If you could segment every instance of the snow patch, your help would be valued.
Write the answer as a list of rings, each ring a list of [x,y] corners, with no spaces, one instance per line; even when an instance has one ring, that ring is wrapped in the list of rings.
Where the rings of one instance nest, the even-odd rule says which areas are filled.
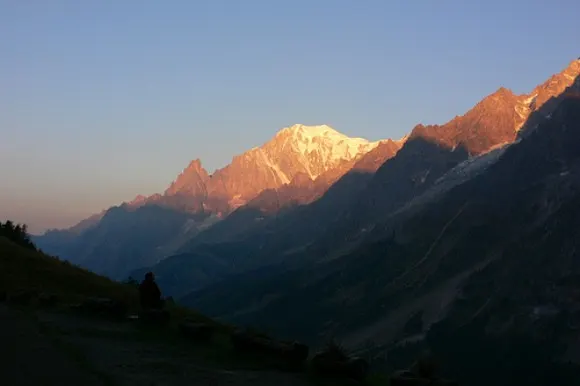
[[[524,100],[523,102],[525,105],[530,106],[533,101],[534,101],[537,96],[537,94],[534,94]]]
[[[283,184],[287,184],[291,181],[289,179],[276,163],[272,162],[268,156],[262,149],[257,149],[258,152],[261,156],[264,162],[273,172]]]
[[[228,204],[232,210],[234,210],[246,204],[246,201],[241,198],[241,194],[237,194],[228,201]]]
[[[380,144],[381,141],[371,142],[363,138],[356,137],[352,138],[338,132],[332,128],[326,125],[316,126],[310,126],[296,125],[289,128],[292,132],[292,136],[300,153],[306,155],[313,151],[323,148],[328,150],[327,155],[328,160],[332,161],[341,160],[350,160],[373,149]]]
[[[434,185],[446,184],[450,183],[454,186],[458,183],[463,182],[474,177],[491,166],[493,164],[498,161],[508,147],[513,144],[507,143],[502,143],[493,146],[486,152],[477,156],[471,157],[457,165],[437,180]]]
[[[525,99],[520,102],[516,104],[515,109],[516,114],[517,114],[520,120],[516,119],[515,128],[516,132],[521,130],[533,109],[532,108],[534,102],[535,102],[538,93],[534,93],[536,94],[531,95]]]

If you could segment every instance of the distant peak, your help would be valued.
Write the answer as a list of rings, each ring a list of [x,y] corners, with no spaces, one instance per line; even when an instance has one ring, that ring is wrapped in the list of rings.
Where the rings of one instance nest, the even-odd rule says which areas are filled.
[[[570,62],[570,63],[567,67],[563,72],[565,74],[576,76],[580,75],[580,58],[579,58]]]
[[[192,195],[202,195],[205,191],[205,183],[209,177],[207,171],[203,168],[199,159],[194,159],[189,164],[178,176],[177,178],[169,187],[165,192],[165,195],[173,195],[179,193],[186,193]]]
[[[279,131],[274,138],[262,147],[274,163],[283,157],[293,156],[295,165],[301,165],[302,169],[308,174],[312,181],[324,172],[337,167],[343,163],[352,161],[362,156],[378,146],[382,141],[372,142],[364,138],[356,137],[350,137],[325,124],[315,125],[294,124]],[[275,168],[279,168],[278,164]]]
[[[299,123],[295,124],[294,124],[288,127],[288,129],[294,130],[299,129],[305,129],[305,130],[321,128],[319,129],[333,129],[328,125],[324,124],[316,125],[307,125]]]
[[[133,200],[128,203],[128,206],[133,207],[141,206],[142,205],[147,201],[147,197],[143,195],[139,194]]]
[[[336,130],[329,126],[324,124],[322,125],[314,125],[294,124],[294,125],[284,128],[279,132],[282,133],[290,132],[293,133],[307,133],[314,136],[322,136],[330,134],[340,134]]]
[[[494,105],[498,103],[504,103],[507,101],[517,98],[517,95],[510,89],[502,86],[492,93],[488,95],[484,98],[476,105],[475,109],[482,106],[487,106],[491,104]]]
[[[206,170],[203,167],[200,159],[193,159],[189,164],[183,171],[181,174],[184,175],[199,175],[203,177],[204,177],[208,174]]]
[[[190,170],[192,169],[197,170],[201,170],[202,168],[202,164],[200,159],[198,158],[193,160],[192,160],[186,169]]]
[[[350,137],[336,130],[330,126],[325,124],[319,125],[311,125],[295,124],[279,131],[276,137],[293,138],[301,142],[311,142],[316,139],[322,139],[325,141],[335,142],[346,141],[353,143],[361,144],[374,143],[364,138],[356,137]]]
[[[503,86],[499,88],[493,95],[510,96],[515,96],[514,92],[510,89]]]

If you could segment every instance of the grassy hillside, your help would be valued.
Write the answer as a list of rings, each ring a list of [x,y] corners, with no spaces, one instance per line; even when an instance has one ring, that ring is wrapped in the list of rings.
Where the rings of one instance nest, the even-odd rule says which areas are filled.
[[[47,255],[33,248],[23,246],[0,236],[0,292],[8,294],[24,291],[32,291],[39,294],[46,293],[58,295],[63,303],[73,303],[91,297],[101,297],[113,299],[122,302],[128,306],[130,311],[138,311],[138,293],[135,286],[114,281],[73,265],[56,257]],[[192,320],[218,325],[218,323],[192,310],[181,307],[171,303],[168,308],[175,324],[186,318]],[[231,326],[219,324],[220,329],[224,331],[231,331]]]
[[[121,284],[72,265],[66,261],[62,261],[57,258],[48,256],[36,250],[18,245],[4,237],[0,237],[0,290],[9,293],[21,290],[33,290],[54,293],[71,300],[89,296],[99,296],[108,297],[135,305],[138,298],[136,289],[128,285]]]

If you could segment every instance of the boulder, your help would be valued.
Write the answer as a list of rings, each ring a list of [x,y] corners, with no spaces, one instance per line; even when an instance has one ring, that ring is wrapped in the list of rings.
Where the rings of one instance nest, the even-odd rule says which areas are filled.
[[[190,322],[186,321],[179,324],[178,328],[182,335],[190,340],[197,342],[206,342],[210,341],[212,337],[214,332],[214,328],[208,324],[202,323],[198,323]]]

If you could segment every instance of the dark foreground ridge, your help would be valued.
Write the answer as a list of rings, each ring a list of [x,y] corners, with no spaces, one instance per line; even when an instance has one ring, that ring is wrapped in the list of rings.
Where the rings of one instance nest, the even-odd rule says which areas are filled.
[[[0,236],[0,338],[4,344],[0,345],[2,384],[14,386],[25,385],[277,385],[386,385],[386,377],[369,376],[366,361],[345,355],[338,360],[328,360],[328,353],[311,353],[308,346],[295,342],[281,342],[259,333],[218,323],[195,312],[167,302],[166,307],[168,319],[154,317],[155,312],[140,313],[137,290],[134,283],[117,283],[41,253],[34,248],[17,244]]]

